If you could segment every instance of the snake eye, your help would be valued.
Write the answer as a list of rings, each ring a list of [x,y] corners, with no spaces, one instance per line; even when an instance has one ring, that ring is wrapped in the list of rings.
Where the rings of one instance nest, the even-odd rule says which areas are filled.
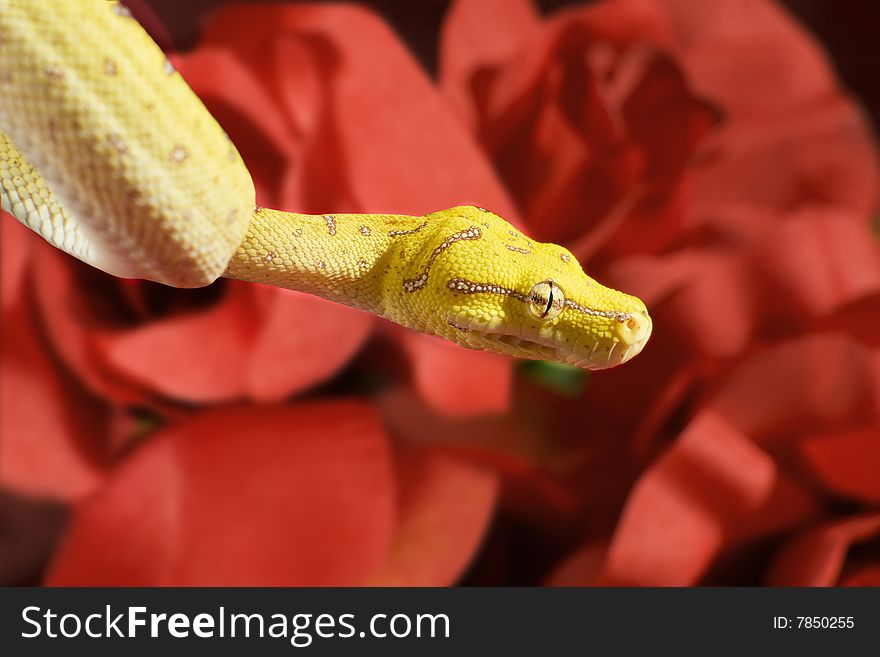
[[[565,304],[565,299],[564,294],[560,287],[551,280],[545,280],[534,285],[531,290],[528,296],[528,307],[530,312],[537,318],[543,320],[552,320],[560,314]]]

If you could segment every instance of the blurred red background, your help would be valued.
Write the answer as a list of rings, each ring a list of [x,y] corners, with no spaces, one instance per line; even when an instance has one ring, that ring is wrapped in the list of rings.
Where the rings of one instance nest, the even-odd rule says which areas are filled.
[[[468,352],[308,296],[227,280],[195,292],[112,278],[58,253],[9,217],[3,217],[0,466],[0,582],[5,584],[500,585],[880,585],[880,268],[875,121],[880,108],[875,73],[880,53],[871,33],[877,3],[738,0],[610,0],[592,3],[503,0],[246,5],[156,0],[130,6],[235,141],[255,178],[259,204],[304,212],[396,211],[420,214],[463,202],[491,207],[537,238],[569,246],[593,277],[644,298],[654,316],[654,336],[642,355],[622,368],[594,374]]]

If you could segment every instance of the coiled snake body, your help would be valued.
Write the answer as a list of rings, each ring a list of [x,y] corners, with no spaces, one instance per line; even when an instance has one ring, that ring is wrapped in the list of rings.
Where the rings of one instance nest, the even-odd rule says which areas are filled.
[[[176,287],[205,286],[221,276],[301,290],[371,312],[415,330],[437,335],[466,346],[523,358],[553,360],[596,370],[622,363],[639,353],[650,336],[652,324],[644,304],[636,298],[601,285],[586,275],[570,251],[553,244],[536,243],[488,210],[467,205],[425,215],[341,214],[306,215],[256,208],[252,178],[231,141],[155,44],[121,4],[93,0],[0,0],[0,198],[3,208],[55,246],[88,263],[117,276],[145,278]]]

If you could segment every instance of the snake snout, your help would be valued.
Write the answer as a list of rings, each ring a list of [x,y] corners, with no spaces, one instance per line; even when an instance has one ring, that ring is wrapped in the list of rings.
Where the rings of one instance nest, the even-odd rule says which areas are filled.
[[[652,331],[652,320],[646,311],[635,311],[637,312],[626,313],[617,324],[615,328],[616,335],[623,344],[629,347],[634,345],[646,343],[650,336]]]
[[[653,324],[651,319],[646,311],[636,311],[627,314],[615,327],[615,334],[624,348],[617,364],[621,364],[631,359],[640,353],[651,336]]]

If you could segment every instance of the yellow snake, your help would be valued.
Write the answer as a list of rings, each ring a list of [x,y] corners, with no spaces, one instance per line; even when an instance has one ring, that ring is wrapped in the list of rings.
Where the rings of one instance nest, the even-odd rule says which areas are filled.
[[[115,276],[143,278],[178,287],[204,286],[221,276],[300,290],[368,311],[415,330],[446,338],[460,345],[528,359],[552,360],[596,370],[620,364],[639,353],[651,334],[652,322],[641,300],[601,285],[585,274],[571,253],[558,245],[535,242],[486,209],[464,205],[422,216],[351,214],[302,215],[255,207],[255,193],[250,175],[231,141],[158,47],[122,5],[102,0],[0,0],[0,178],[3,208],[56,247]]]

